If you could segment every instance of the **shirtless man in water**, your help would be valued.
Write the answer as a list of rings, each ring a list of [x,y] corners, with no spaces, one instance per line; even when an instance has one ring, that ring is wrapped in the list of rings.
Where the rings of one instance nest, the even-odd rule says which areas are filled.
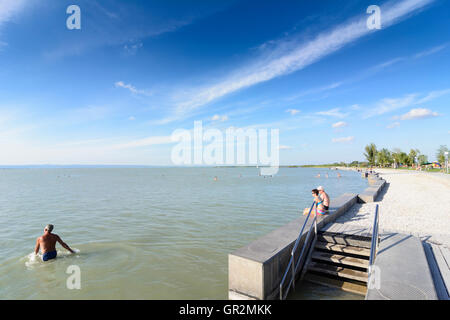
[[[63,242],[61,238],[57,235],[51,233],[54,227],[53,225],[49,224],[44,228],[44,233],[41,237],[37,238],[35,250],[36,255],[39,253],[39,249],[41,249],[43,261],[47,261],[56,258],[57,254],[55,246],[58,241],[61,245],[63,247],[72,253],[75,253],[67,244]]]

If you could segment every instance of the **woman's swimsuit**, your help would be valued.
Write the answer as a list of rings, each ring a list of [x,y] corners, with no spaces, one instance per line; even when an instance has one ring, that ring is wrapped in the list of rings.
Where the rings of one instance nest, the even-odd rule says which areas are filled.
[[[323,210],[319,209],[319,205],[323,203],[323,200],[317,203],[317,208],[316,206],[317,210],[317,213],[321,215],[325,215],[327,213],[326,210]]]

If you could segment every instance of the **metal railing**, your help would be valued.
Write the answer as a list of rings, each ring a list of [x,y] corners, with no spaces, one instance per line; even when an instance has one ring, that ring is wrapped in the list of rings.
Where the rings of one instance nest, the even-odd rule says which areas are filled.
[[[372,236],[371,249],[370,255],[369,266],[370,268],[373,264],[378,250],[379,240],[378,242],[379,230],[379,205],[376,205],[374,221],[373,228]]]
[[[374,221],[372,235],[371,247],[369,264],[368,273],[368,286],[369,290],[372,284],[372,278],[374,269],[373,267],[376,256],[378,251],[379,241],[379,205],[376,205]]]
[[[295,279],[300,267],[300,263],[306,251],[306,248],[312,233],[313,227],[315,231],[315,235],[317,235],[317,209],[316,202],[314,202],[311,207],[308,215],[302,227],[299,235],[291,252],[291,256],[290,260],[280,284],[279,292],[280,296],[280,300],[284,300],[287,296],[292,285],[295,291]],[[303,232],[313,211],[314,207],[316,209],[315,216],[313,221],[308,232],[308,234],[303,246],[302,250],[297,260],[295,260],[295,252],[296,252],[303,234]],[[291,270],[291,277],[284,294],[283,293],[283,287],[289,273]]]

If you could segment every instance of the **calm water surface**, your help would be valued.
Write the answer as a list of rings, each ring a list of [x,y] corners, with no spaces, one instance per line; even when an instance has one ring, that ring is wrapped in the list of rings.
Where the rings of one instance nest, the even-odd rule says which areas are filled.
[[[332,198],[347,192],[360,192],[367,183],[355,172],[341,172],[342,178],[337,180],[336,171],[325,169],[282,168],[274,178],[259,177],[257,168],[153,168],[125,169],[0,169],[0,223],[2,227],[0,238],[0,299],[227,299],[227,255],[235,250],[298,217],[302,208],[311,206],[312,200],[310,189],[323,184]],[[69,256],[62,247],[58,247],[58,259],[46,263],[32,257],[36,238],[42,234],[43,228],[48,223],[55,224],[55,232],[79,253]],[[66,268],[75,264],[81,268],[81,290],[68,290]],[[300,298],[330,298],[326,293],[316,289],[314,295],[300,294]],[[330,178],[314,178],[318,172],[329,172]]]

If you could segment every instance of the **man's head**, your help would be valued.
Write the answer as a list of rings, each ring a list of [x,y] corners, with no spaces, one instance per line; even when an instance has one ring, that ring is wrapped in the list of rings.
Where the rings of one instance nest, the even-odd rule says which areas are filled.
[[[47,232],[51,233],[54,227],[52,224],[48,224],[45,228],[44,231]]]
[[[318,193],[324,192],[324,188],[321,186],[320,186],[316,189],[320,192]]]

